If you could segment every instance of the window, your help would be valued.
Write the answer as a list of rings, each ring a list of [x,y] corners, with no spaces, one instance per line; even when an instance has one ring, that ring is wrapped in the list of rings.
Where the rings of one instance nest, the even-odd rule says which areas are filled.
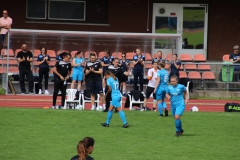
[[[103,25],[108,24],[108,0],[27,0],[26,3],[26,21],[30,23],[52,23],[57,24],[55,23],[64,24],[68,23],[81,24],[96,24]]]
[[[68,20],[85,20],[85,1],[73,1],[53,0],[49,0],[49,11],[48,18],[51,19]]]

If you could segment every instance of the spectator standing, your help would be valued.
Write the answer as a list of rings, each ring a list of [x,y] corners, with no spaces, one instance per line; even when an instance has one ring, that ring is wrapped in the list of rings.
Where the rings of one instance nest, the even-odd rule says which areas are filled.
[[[24,80],[26,75],[28,82],[29,92],[30,94],[34,94],[33,91],[33,76],[31,68],[31,64],[33,60],[33,56],[32,52],[31,52],[27,50],[27,46],[26,44],[22,44],[22,51],[18,52],[17,57],[17,59],[19,63],[19,70],[20,82],[20,86],[22,94],[27,94],[25,87],[25,82]]]
[[[80,141],[79,142],[77,146],[77,149],[78,155],[75,156],[70,159],[73,160],[94,160],[94,158],[88,155],[91,154],[93,152],[94,148],[94,144],[95,142],[93,138],[89,137],[86,137]]]
[[[149,98],[152,93],[153,95],[153,110],[156,111],[156,96],[154,92],[154,91],[156,84],[157,80],[158,66],[158,61],[154,61],[153,66],[153,68],[149,69],[148,72],[148,79],[149,81],[147,86],[145,96],[146,94],[145,100],[144,98],[144,103],[143,108],[139,111],[143,111],[148,109],[147,107],[147,103]]]
[[[7,10],[3,10],[3,17],[0,18],[0,30],[1,28],[0,37],[1,43],[3,48],[5,48],[4,45],[5,36],[11,27],[12,23],[12,19],[8,16],[8,12]]]
[[[91,100],[92,106],[91,110],[95,110],[96,109],[95,102],[95,93],[100,94],[101,99],[103,106],[104,110],[105,108],[105,102],[102,85],[104,81],[102,81],[102,77],[101,76],[103,71],[101,63],[98,61],[96,61],[96,55],[93,53],[91,53],[90,56],[90,61],[86,63],[86,67],[85,71],[88,78],[88,80],[91,96]]]
[[[137,84],[138,82],[138,78],[139,80],[140,86],[140,90],[143,94],[143,85],[144,71],[144,67],[145,57],[146,56],[142,55],[141,50],[140,48],[136,48],[136,55],[133,56],[134,72],[133,70],[134,74],[133,72],[134,78],[134,90],[138,90]]]
[[[37,61],[39,65],[39,93],[37,94],[43,94],[42,89],[42,81],[44,75],[45,89],[45,94],[47,95],[49,94],[48,89],[48,85],[49,71],[49,67],[50,57],[47,53],[47,50],[44,46],[41,50],[41,54],[38,55],[37,60]]]
[[[229,58],[231,62],[235,64],[239,64],[239,65],[235,65],[234,68],[234,72],[239,72],[239,73],[235,74],[234,74],[236,78],[236,81],[240,81],[240,55],[239,50],[239,46],[237,45],[236,44],[233,48],[234,52],[233,50],[233,53],[231,53]]]
[[[130,61],[126,59],[126,53],[123,53],[122,55],[122,59],[120,61],[119,66],[121,66],[124,71],[127,72],[130,66]],[[122,92],[123,96],[127,96],[126,91],[126,83],[128,79],[129,78],[125,75],[122,75],[122,77],[120,81],[121,82],[120,91],[122,86]]]
[[[152,60],[152,64],[156,63],[154,62],[160,63],[161,61],[165,61],[164,60],[162,57],[162,51],[157,51],[156,58],[153,58]]]
[[[109,65],[111,65],[113,60],[114,60],[113,55],[112,57],[109,49],[106,49],[104,52],[104,57],[102,57],[101,62],[102,67],[103,69],[103,73],[102,74],[104,78],[104,74],[106,70],[107,70]],[[102,84],[103,88],[103,93],[105,90],[105,83]]]
[[[178,77],[175,75],[174,75],[170,78],[170,82],[171,84],[169,87],[168,85],[166,97],[170,100],[171,104],[171,108],[172,116],[174,117],[175,121],[176,132],[175,137],[176,135],[178,137],[182,135],[184,131],[182,128],[182,124],[180,119],[185,109],[186,105],[188,102],[187,96],[188,97],[187,93],[186,88],[184,85],[178,84]],[[184,97],[183,95],[184,93]]]
[[[72,62],[73,70],[72,76],[73,80],[72,79],[71,89],[74,89],[74,86],[77,80],[78,83],[77,90],[80,91],[81,89],[81,84],[83,79],[84,73],[84,62],[83,53],[82,51],[78,51],[77,53],[76,51],[75,57],[74,57]]]
[[[170,68],[171,68],[169,76],[169,81],[170,79],[170,77],[174,75],[176,75],[179,80],[179,71],[181,66],[181,62],[178,58],[178,56],[175,52],[175,54],[173,54],[173,59],[174,60],[170,61],[171,65]]]
[[[61,53],[61,55],[62,60],[61,61],[57,61],[53,69],[54,77],[54,85],[53,100],[53,104],[52,109],[56,109],[61,108],[64,106],[66,93],[67,84],[66,84],[68,79],[69,79],[71,73],[71,69],[72,69],[71,63],[69,63],[71,56],[69,53],[65,52]],[[56,102],[59,89],[61,92],[61,106],[56,106]]]

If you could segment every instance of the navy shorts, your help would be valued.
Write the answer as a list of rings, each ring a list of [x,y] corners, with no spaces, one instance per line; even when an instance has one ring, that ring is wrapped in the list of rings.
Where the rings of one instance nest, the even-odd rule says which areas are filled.
[[[90,94],[96,94],[94,93],[100,94],[98,93],[103,93],[102,81],[91,81],[89,82]]]

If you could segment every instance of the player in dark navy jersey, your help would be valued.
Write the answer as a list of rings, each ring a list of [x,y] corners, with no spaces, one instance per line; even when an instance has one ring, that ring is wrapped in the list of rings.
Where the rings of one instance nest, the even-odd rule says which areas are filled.
[[[61,61],[57,61],[54,68],[53,67],[54,79],[54,85],[53,100],[53,104],[52,108],[54,109],[55,107],[56,109],[61,108],[64,106],[66,93],[66,89],[67,87],[66,82],[69,78],[70,77],[72,68],[71,63],[69,63],[71,56],[69,53],[65,52],[64,51],[61,55],[62,60]],[[62,95],[61,96],[61,105],[60,107],[56,106],[56,103],[58,92],[60,90]]]
[[[126,59],[126,55],[124,52],[122,55],[122,59],[120,60],[120,64],[119,64],[123,69],[123,70],[127,72],[130,66],[130,61]],[[121,81],[121,85],[120,89],[122,86],[122,92],[123,96],[127,96],[126,91],[126,83],[128,79],[129,78],[125,75],[123,75]]]
[[[103,71],[102,75],[103,75],[102,77],[104,77],[105,70],[106,71],[107,70],[109,65],[111,65],[113,60],[114,60],[113,55],[112,57],[109,49],[106,49],[104,52],[104,57],[102,57],[101,62],[101,66],[102,64]],[[103,88],[103,93],[105,90],[105,83],[102,84]]]
[[[179,80],[179,71],[181,66],[181,62],[178,58],[177,54],[173,54],[173,60],[169,62],[171,62],[171,70],[169,75],[169,79],[170,81],[170,77],[174,75],[176,75],[178,78]]]
[[[87,77],[88,84],[89,82],[89,87],[91,95],[91,100],[92,106],[91,110],[95,110],[96,109],[95,102],[95,93],[98,93],[100,95],[103,106],[104,109],[105,107],[105,102],[102,85],[102,66],[100,62],[98,61],[96,61],[96,55],[93,53],[91,53],[90,56],[90,61],[86,63],[86,67],[85,71],[88,78]]]
[[[156,56],[157,57],[152,59],[152,64],[156,63],[154,62],[160,63],[161,61],[165,61],[164,57],[163,59],[162,56],[162,51],[158,51],[156,55]]]
[[[133,56],[134,71],[133,76],[134,74],[134,90],[138,90],[137,87],[137,83],[139,78],[140,87],[140,91],[143,92],[143,86],[144,70],[143,71],[144,67],[145,57],[146,56],[142,55],[141,50],[140,48],[136,48],[136,55]]]
[[[45,94],[49,94],[48,89],[48,84],[49,72],[49,68],[50,56],[47,54],[47,50],[44,46],[41,50],[41,54],[38,55],[37,60],[37,61],[39,65],[39,93],[37,94],[41,94],[43,93],[42,90],[42,81],[44,75],[45,90]]]

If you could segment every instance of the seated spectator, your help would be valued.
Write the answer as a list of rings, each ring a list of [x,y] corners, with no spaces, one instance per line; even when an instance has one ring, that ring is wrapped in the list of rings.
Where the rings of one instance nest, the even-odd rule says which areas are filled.
[[[95,159],[90,156],[88,155],[91,154],[93,152],[94,148],[94,142],[95,142],[93,138],[89,137],[86,137],[80,141],[79,142],[77,146],[77,149],[78,155],[75,156],[70,159],[73,160],[93,160]]]
[[[235,74],[236,80],[236,81],[240,81],[240,73],[239,75],[240,70],[240,59],[239,46],[237,45],[236,44],[233,48],[234,52],[233,50],[233,53],[230,54],[230,58],[229,58],[232,63],[234,63],[239,64],[239,65],[235,65],[234,68],[234,72],[239,72]]]

